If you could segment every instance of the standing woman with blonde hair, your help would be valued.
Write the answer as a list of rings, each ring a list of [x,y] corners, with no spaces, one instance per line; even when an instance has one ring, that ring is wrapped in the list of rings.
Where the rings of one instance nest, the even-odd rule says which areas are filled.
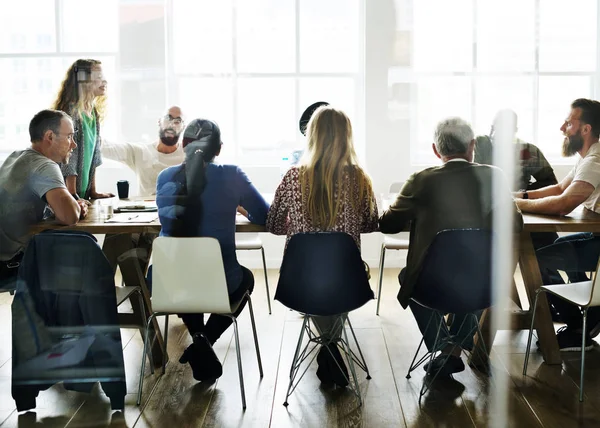
[[[370,178],[360,166],[353,146],[351,122],[344,112],[328,105],[319,107],[313,114],[307,126],[308,147],[298,167],[292,167],[283,178],[276,191],[273,203],[268,214],[266,227],[269,232],[279,235],[287,235],[287,242],[295,233],[327,231],[343,232],[351,235],[360,250],[360,234],[377,230],[378,212]],[[347,386],[347,369],[334,341],[328,345],[341,370],[324,347],[319,351],[317,376],[324,383],[333,382],[339,386]],[[341,331],[332,331],[333,317],[318,317],[314,319],[325,337],[338,337]]]
[[[100,151],[101,138],[100,133],[100,125],[104,118],[106,107],[106,92],[107,82],[103,74],[101,61],[91,59],[78,59],[68,69],[52,108],[66,112],[73,118],[75,133],[75,141],[77,145],[69,162],[60,166],[62,171],[68,191],[77,199],[80,197],[84,199],[96,199],[112,197],[111,193],[100,193],[96,192],[95,175],[95,170],[102,162]]]

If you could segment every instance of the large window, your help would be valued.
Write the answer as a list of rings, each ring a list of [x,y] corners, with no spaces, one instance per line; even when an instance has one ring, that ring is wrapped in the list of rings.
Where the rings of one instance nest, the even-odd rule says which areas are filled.
[[[225,145],[221,156],[223,161],[234,160],[242,164],[276,164],[293,150],[303,146],[303,139],[298,130],[298,120],[303,110],[315,101],[327,101],[345,110],[351,118],[359,136],[363,125],[359,107],[362,103],[362,57],[361,0],[178,0],[172,2],[172,32],[169,43],[175,94],[168,97],[177,100],[190,114],[214,119],[219,123]]]
[[[361,114],[363,68],[362,61],[362,0],[110,0],[101,2],[88,0],[25,0],[8,2],[5,15],[9,17],[0,28],[0,68],[3,78],[0,84],[0,153],[28,145],[27,125],[33,114],[51,104],[69,65],[77,58],[90,57],[102,60],[109,83],[107,119],[103,127],[104,137],[117,140],[150,141],[156,139],[156,121],[167,104],[180,104],[189,117],[207,117],[220,123],[225,144],[221,160],[243,164],[276,165],[292,151],[303,146],[304,141],[298,130],[298,120],[303,110],[315,101],[325,100],[347,111],[354,123],[359,148],[364,127]]]
[[[68,68],[76,58],[89,57],[101,60],[109,82],[109,111],[116,113],[117,102],[114,88],[110,83],[115,81],[118,20],[116,0],[104,0],[100,8],[97,2],[84,0],[23,0],[19,2],[7,2],[3,7],[3,16],[7,17],[0,28],[0,124],[0,152],[8,152],[29,145],[28,124],[33,115],[38,111],[51,106]],[[118,114],[113,114],[104,126],[105,132],[115,134]],[[94,19],[84,19],[93,7]]]
[[[597,0],[579,0],[571,2],[528,0],[506,0],[500,1],[478,0],[396,0],[396,6],[405,17],[397,28],[397,38],[409,41],[404,44],[411,52],[392,69],[390,75],[390,107],[406,105],[411,126],[411,156],[414,163],[431,162],[431,145],[435,124],[444,117],[458,115],[470,120],[477,134],[488,134],[495,113],[502,108],[511,108],[518,113],[519,138],[538,145],[553,162],[560,162],[561,135],[559,129],[568,113],[570,102],[579,97],[593,97],[598,76],[597,59]],[[407,84],[411,90],[400,101],[397,88]]]

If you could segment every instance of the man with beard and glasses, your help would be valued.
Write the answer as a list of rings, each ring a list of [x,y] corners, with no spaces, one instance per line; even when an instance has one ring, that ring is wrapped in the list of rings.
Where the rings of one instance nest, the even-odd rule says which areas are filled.
[[[587,99],[577,99],[571,105],[571,112],[560,128],[565,137],[563,144],[563,155],[567,157],[578,154],[579,158],[571,171],[560,183],[532,191],[518,192],[516,202],[522,212],[555,215],[566,215],[582,204],[586,209],[600,213],[600,144],[598,144],[600,133],[600,102]],[[588,280],[586,273],[595,271],[600,253],[600,236],[592,233],[578,233],[559,238],[552,244],[538,249],[536,253],[544,285],[565,283],[557,271],[565,271],[571,283]],[[583,315],[580,309],[548,294],[548,300],[552,307],[555,320],[565,323],[566,327],[559,329],[557,336],[559,347],[562,351],[581,351]],[[588,321],[586,335],[586,350],[593,348],[591,339],[600,333],[600,308],[589,308],[588,313]]]
[[[106,141],[102,147],[102,153],[104,157],[124,163],[136,173],[139,185],[138,196],[147,196],[156,194],[156,182],[159,173],[168,167],[181,164],[185,156],[179,141],[180,135],[185,125],[181,108],[172,105],[158,121],[158,140],[151,143],[142,144],[132,143],[114,144]]]

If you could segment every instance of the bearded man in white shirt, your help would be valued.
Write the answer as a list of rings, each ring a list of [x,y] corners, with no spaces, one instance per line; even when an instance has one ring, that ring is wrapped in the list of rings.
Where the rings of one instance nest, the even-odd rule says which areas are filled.
[[[178,106],[171,106],[158,121],[158,140],[151,143],[123,143],[119,144],[104,141],[102,147],[102,153],[104,157],[124,163],[135,172],[139,182],[138,196],[150,196],[156,194],[156,183],[158,175],[161,171],[170,166],[181,164],[184,160],[185,155],[179,141],[181,133],[185,126],[183,113]]]

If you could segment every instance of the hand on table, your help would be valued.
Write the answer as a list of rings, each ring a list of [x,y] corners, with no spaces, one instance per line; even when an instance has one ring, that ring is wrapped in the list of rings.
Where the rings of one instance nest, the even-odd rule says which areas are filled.
[[[248,218],[248,213],[243,207],[239,206],[237,208],[237,212],[241,214],[245,217]]]
[[[84,219],[87,216],[88,212],[88,206],[90,205],[89,201],[83,200],[84,199],[80,199],[76,201],[80,208],[80,219]]]
[[[114,197],[115,195],[111,193],[106,193],[92,192],[90,195],[91,199],[104,199]]]

